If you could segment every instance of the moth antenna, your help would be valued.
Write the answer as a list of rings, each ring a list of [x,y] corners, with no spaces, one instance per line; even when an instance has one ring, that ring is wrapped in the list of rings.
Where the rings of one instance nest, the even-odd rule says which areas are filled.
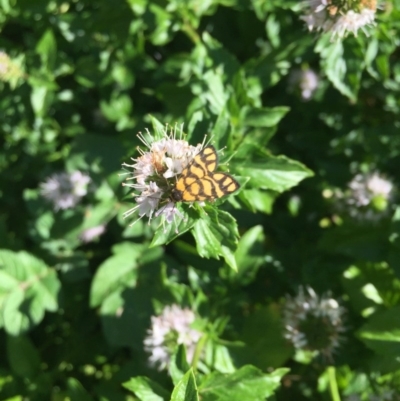
[[[208,134],[205,134],[203,140],[202,145],[201,143],[202,150],[206,145],[207,147],[207,141],[206,143],[207,135]]]
[[[212,143],[214,139],[213,136],[214,135],[210,135],[208,140],[207,141],[208,134],[205,134],[202,145],[202,148],[206,147],[211,144],[214,146],[216,145],[213,143]]]

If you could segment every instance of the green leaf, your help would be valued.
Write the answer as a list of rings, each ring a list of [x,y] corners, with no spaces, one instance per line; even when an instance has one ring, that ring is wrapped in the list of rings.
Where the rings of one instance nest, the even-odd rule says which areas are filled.
[[[192,232],[196,242],[197,250],[200,256],[207,258],[213,257],[217,259],[221,256],[225,259],[226,263],[234,270],[237,271],[236,261],[234,255],[237,247],[239,235],[236,220],[228,213],[211,206],[207,206],[205,209],[206,213],[197,220],[193,228]]]
[[[171,401],[199,401],[198,391],[194,374],[191,368],[183,377],[175,387],[172,393],[171,397]]]
[[[250,229],[240,238],[237,249],[235,253],[235,257],[238,268],[238,274],[233,277],[236,280],[240,282],[244,285],[249,283],[254,279],[259,267],[265,262],[265,256],[263,244],[265,239],[262,226],[255,226]]]
[[[118,291],[122,288],[131,287],[135,285],[137,277],[137,273],[138,259],[148,247],[145,245],[130,243],[127,242],[115,245],[112,248],[114,255],[105,260],[99,267],[92,282],[90,297],[90,305],[93,307],[98,307],[111,293]]]
[[[187,361],[186,352],[184,345],[180,344],[174,353],[171,359],[169,366],[169,372],[172,378],[173,383],[175,385],[181,380],[184,375],[190,368],[190,367]]]
[[[165,401],[169,400],[169,393],[163,388],[158,384],[154,382],[150,379],[146,377],[138,377],[132,378],[127,382],[123,383],[123,386],[127,389],[133,392],[140,401]]]
[[[221,74],[218,71],[209,70],[203,75],[204,82],[208,86],[207,90],[198,93],[201,99],[204,99],[204,102],[209,105],[210,108],[214,114],[218,115],[223,112],[224,108],[225,108],[228,97],[227,91],[225,90],[224,85]]]
[[[228,347],[224,345],[220,344],[215,341],[207,341],[205,349],[205,357],[204,359],[206,364],[219,372],[224,373],[233,373],[236,369],[232,360],[232,357]]]
[[[51,29],[48,29],[43,35],[38,43],[36,47],[36,51],[40,56],[42,60],[43,65],[48,72],[53,73],[55,68],[56,59],[57,53],[57,46],[56,39]]]
[[[291,110],[287,107],[261,108],[256,108],[244,107],[241,112],[243,121],[244,124],[253,127],[272,127],[278,124],[281,119]]]
[[[36,116],[39,117],[43,117],[47,113],[48,109],[52,102],[54,97],[54,93],[45,86],[39,87],[33,87],[31,94],[31,104]]]
[[[242,189],[238,195],[239,199],[253,212],[259,211],[268,214],[272,213],[272,207],[276,197],[277,193],[270,191],[269,192],[256,189]]]
[[[164,45],[172,39],[172,32],[171,26],[173,21],[171,21],[171,15],[165,8],[153,3],[149,3],[149,9],[152,14],[152,22],[154,25],[151,36],[151,40],[154,45]]]
[[[396,359],[400,353],[400,305],[387,310],[381,310],[372,315],[367,323],[358,331],[358,335],[363,342],[370,348],[382,355],[391,356]]]
[[[41,321],[46,310],[51,311],[57,310],[58,306],[58,294],[60,287],[60,283],[54,270],[49,268],[44,262],[25,252],[20,252],[16,253],[6,250],[0,250],[0,325],[4,325],[6,331],[10,334],[17,335],[29,329]]]
[[[265,374],[260,370],[250,365],[245,365],[234,373],[230,374],[213,373],[205,378],[199,387],[199,392],[203,401],[211,401],[215,400],[224,401],[241,401],[245,400],[260,401],[265,401],[266,398],[272,396],[277,388],[279,388],[281,379],[289,370],[284,368],[275,370],[272,374]]]
[[[250,179],[248,185],[254,188],[270,189],[278,192],[282,192],[296,185],[304,179],[313,175],[312,171],[307,168],[302,164],[283,156],[273,156],[269,155],[261,160],[245,162],[241,165],[235,165],[235,171],[240,175],[249,177]]]
[[[356,101],[358,92],[360,85],[361,75],[364,68],[364,60],[362,56],[363,50],[355,38],[349,38],[349,40],[343,41],[339,40],[331,41],[328,35],[323,35],[317,44],[315,51],[321,55],[321,64],[327,76],[334,86],[344,95],[353,101]]]
[[[75,378],[68,378],[67,383],[67,389],[66,394],[67,398],[71,400],[88,401],[93,401],[93,399],[85,389],[81,383]]]
[[[31,341],[27,336],[22,335],[18,336],[7,336],[7,357],[12,370],[19,376],[26,378],[32,378],[40,371],[40,358],[37,350]]]
[[[113,122],[116,122],[130,115],[132,110],[132,102],[129,96],[119,94],[113,97],[109,102],[103,101],[100,104],[102,112],[107,119]]]
[[[161,122],[155,117],[151,115],[150,114],[150,118],[153,130],[151,133],[155,141],[157,141],[161,140],[165,137],[165,133],[166,125]],[[147,136],[147,134],[144,135]]]
[[[176,216],[176,220],[169,224],[165,222],[157,229],[155,233],[152,241],[150,247],[160,246],[169,243],[184,233],[188,231],[193,227],[195,223],[199,218],[198,212],[194,208],[190,208],[186,205],[175,205],[181,215],[177,214]]]

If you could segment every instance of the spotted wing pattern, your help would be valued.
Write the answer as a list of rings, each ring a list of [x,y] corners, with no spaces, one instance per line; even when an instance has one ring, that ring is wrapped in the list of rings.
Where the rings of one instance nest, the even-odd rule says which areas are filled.
[[[174,188],[171,193],[172,199],[176,202],[180,201],[185,202],[203,201],[207,200],[211,201],[234,192],[239,188],[239,184],[230,174],[219,172],[214,172],[218,165],[218,156],[214,147],[209,145],[196,155],[193,160],[183,171],[176,183]]]

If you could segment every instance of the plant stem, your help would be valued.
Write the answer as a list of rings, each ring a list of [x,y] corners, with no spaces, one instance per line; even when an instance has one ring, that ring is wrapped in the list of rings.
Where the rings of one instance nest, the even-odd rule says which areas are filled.
[[[334,366],[329,366],[328,369],[328,374],[329,384],[332,401],[341,401],[337,383],[336,379],[335,368]]]
[[[207,334],[204,334],[199,341],[195,349],[195,352],[192,361],[192,366],[195,373],[197,369],[197,364],[200,357],[201,353],[208,338]]]

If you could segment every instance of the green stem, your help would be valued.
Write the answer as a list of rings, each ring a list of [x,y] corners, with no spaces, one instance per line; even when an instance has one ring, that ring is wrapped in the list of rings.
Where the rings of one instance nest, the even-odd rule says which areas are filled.
[[[330,390],[332,401],[341,401],[337,383],[336,379],[335,368],[334,366],[329,366],[328,369],[328,375]]]
[[[192,42],[196,45],[199,43],[201,43],[201,39],[199,35],[196,31],[188,22],[184,22],[182,26],[182,31],[189,37]]]
[[[192,361],[192,366],[194,371],[196,372],[197,368],[197,364],[199,360],[201,353],[208,338],[207,334],[204,334],[200,339],[195,349],[195,352]]]

